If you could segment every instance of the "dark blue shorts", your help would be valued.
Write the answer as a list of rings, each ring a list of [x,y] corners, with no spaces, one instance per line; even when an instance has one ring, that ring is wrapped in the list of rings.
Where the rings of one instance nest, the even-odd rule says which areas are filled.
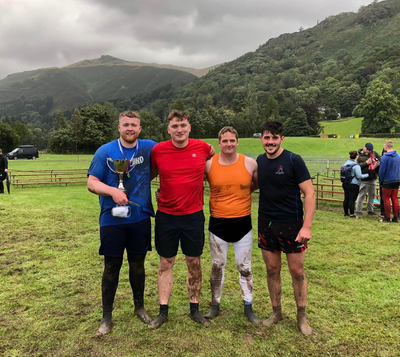
[[[177,255],[179,244],[180,241],[183,254],[190,257],[196,257],[202,255],[205,240],[204,227],[205,218],[203,211],[201,211],[186,215],[172,215],[157,211],[155,221],[155,243],[156,249],[159,255],[165,258],[171,258]]]
[[[150,217],[136,223],[124,224],[100,227],[100,239],[101,243],[99,251],[99,254],[111,257],[118,257],[123,256],[125,248],[129,254],[145,254],[149,251],[151,251],[151,226]]]
[[[295,241],[299,232],[303,226],[303,222],[293,222],[289,223],[281,222],[268,222],[259,220],[258,225],[258,247],[264,250],[275,252],[294,253],[299,253],[305,251],[307,248],[307,243],[299,243]]]

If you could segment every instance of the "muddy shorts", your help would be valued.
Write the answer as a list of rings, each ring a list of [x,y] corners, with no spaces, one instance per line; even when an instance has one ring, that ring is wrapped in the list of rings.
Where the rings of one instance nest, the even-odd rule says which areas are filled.
[[[272,222],[258,221],[258,247],[262,249],[274,252],[295,253],[304,252],[307,248],[307,243],[302,243],[294,242],[302,226],[304,222],[294,222],[290,223],[278,222]]]
[[[136,223],[124,224],[100,227],[100,239],[101,243],[99,251],[99,255],[104,255],[110,257],[118,257],[123,256],[126,247],[127,252],[133,254],[145,254],[149,251],[151,251],[151,226],[150,217]]]
[[[202,210],[201,211],[186,215],[172,215],[157,211],[155,221],[155,243],[156,249],[159,255],[165,258],[171,258],[177,255],[179,244],[180,241],[183,254],[190,257],[196,257],[202,255],[205,240],[204,227],[205,218]]]

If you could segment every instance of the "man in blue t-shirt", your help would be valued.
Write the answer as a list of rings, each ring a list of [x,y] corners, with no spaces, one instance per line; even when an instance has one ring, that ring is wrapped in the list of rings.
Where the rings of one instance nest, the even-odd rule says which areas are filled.
[[[313,331],[307,322],[305,312],[307,300],[307,282],[304,269],[304,259],[308,241],[311,237],[311,228],[315,207],[315,196],[312,181],[308,170],[303,160],[300,156],[283,149],[281,145],[284,139],[283,134],[283,124],[276,121],[268,121],[262,125],[261,141],[266,153],[259,156],[257,160],[258,166],[258,179],[260,191],[258,229],[259,233],[258,244],[262,251],[263,258],[267,269],[267,281],[273,312],[271,316],[262,323],[266,326],[271,326],[284,318],[281,309],[281,252],[286,252],[289,270],[291,274],[294,293],[297,305],[297,321],[302,334],[311,335]],[[304,193],[304,200],[305,216],[303,221],[303,204],[301,200],[301,193]]]
[[[154,215],[151,197],[150,183],[151,179],[150,153],[156,142],[149,140],[142,140],[138,139],[141,129],[139,115],[131,110],[120,113],[118,129],[120,133],[120,138],[102,146],[96,151],[88,172],[88,187],[89,191],[98,195],[101,209],[100,216],[100,244],[99,254],[104,256],[105,265],[102,280],[102,294],[103,318],[98,333],[103,335],[108,334],[111,330],[112,310],[125,248],[127,252],[129,265],[129,278],[133,294],[136,315],[144,322],[148,324],[151,320],[144,307],[144,295],[145,277],[144,262],[147,252],[151,250],[151,228],[150,217]],[[115,171],[113,160],[129,160],[129,165],[123,177],[124,192],[118,188],[119,176]]]

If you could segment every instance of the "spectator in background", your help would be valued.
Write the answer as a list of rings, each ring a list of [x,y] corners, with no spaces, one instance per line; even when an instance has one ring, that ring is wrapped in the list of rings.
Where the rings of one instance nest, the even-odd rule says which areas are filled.
[[[350,151],[349,153],[350,157],[348,161],[344,164],[351,166],[351,174],[352,178],[351,182],[347,183],[343,183],[342,185],[344,192],[344,200],[343,202],[344,216],[348,216],[351,218],[358,218],[354,213],[355,202],[357,198],[359,192],[359,188],[361,181],[361,179],[370,177],[368,173],[362,174],[360,166],[357,162],[358,156],[357,151]]]
[[[6,156],[2,153],[2,149],[0,147],[0,194],[3,194],[4,192],[4,188],[3,181],[7,178],[8,166],[8,161]]]
[[[381,212],[380,217],[383,218],[385,217],[385,213],[383,200],[382,193],[382,185],[380,184],[379,183],[380,200],[380,210]],[[382,152],[382,156],[387,152],[385,148],[383,148]],[[378,175],[379,177],[379,172]]]
[[[367,213],[370,215],[377,215],[374,211],[374,201],[375,195],[377,174],[376,171],[379,166],[380,162],[379,161],[381,157],[377,152],[373,150],[373,145],[370,143],[366,143],[363,149],[359,149],[358,153],[359,155],[357,161],[361,168],[362,174],[369,174],[369,177],[361,180],[359,192],[357,199],[356,208],[356,214],[359,216],[363,216],[362,212],[363,202],[366,194],[368,195],[367,208]]]
[[[380,222],[390,222],[390,212],[391,210],[390,199],[392,203],[393,215],[392,222],[397,223],[398,221],[399,212],[398,191],[400,183],[400,157],[398,153],[393,149],[393,142],[389,140],[385,142],[384,147],[387,152],[382,156],[379,181],[382,187],[382,194],[384,205],[385,212],[385,216]]]

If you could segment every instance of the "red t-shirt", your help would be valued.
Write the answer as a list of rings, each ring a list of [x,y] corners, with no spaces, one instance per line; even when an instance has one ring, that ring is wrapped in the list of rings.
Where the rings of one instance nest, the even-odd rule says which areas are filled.
[[[174,146],[171,140],[157,144],[152,150],[151,155],[151,162],[152,166],[158,169],[160,180],[160,198],[158,204],[158,210],[164,213],[175,215],[185,215],[197,212],[203,209],[203,184],[205,165],[206,161],[210,156],[210,147],[206,142],[195,139],[189,139],[188,145],[183,148],[178,148]]]

